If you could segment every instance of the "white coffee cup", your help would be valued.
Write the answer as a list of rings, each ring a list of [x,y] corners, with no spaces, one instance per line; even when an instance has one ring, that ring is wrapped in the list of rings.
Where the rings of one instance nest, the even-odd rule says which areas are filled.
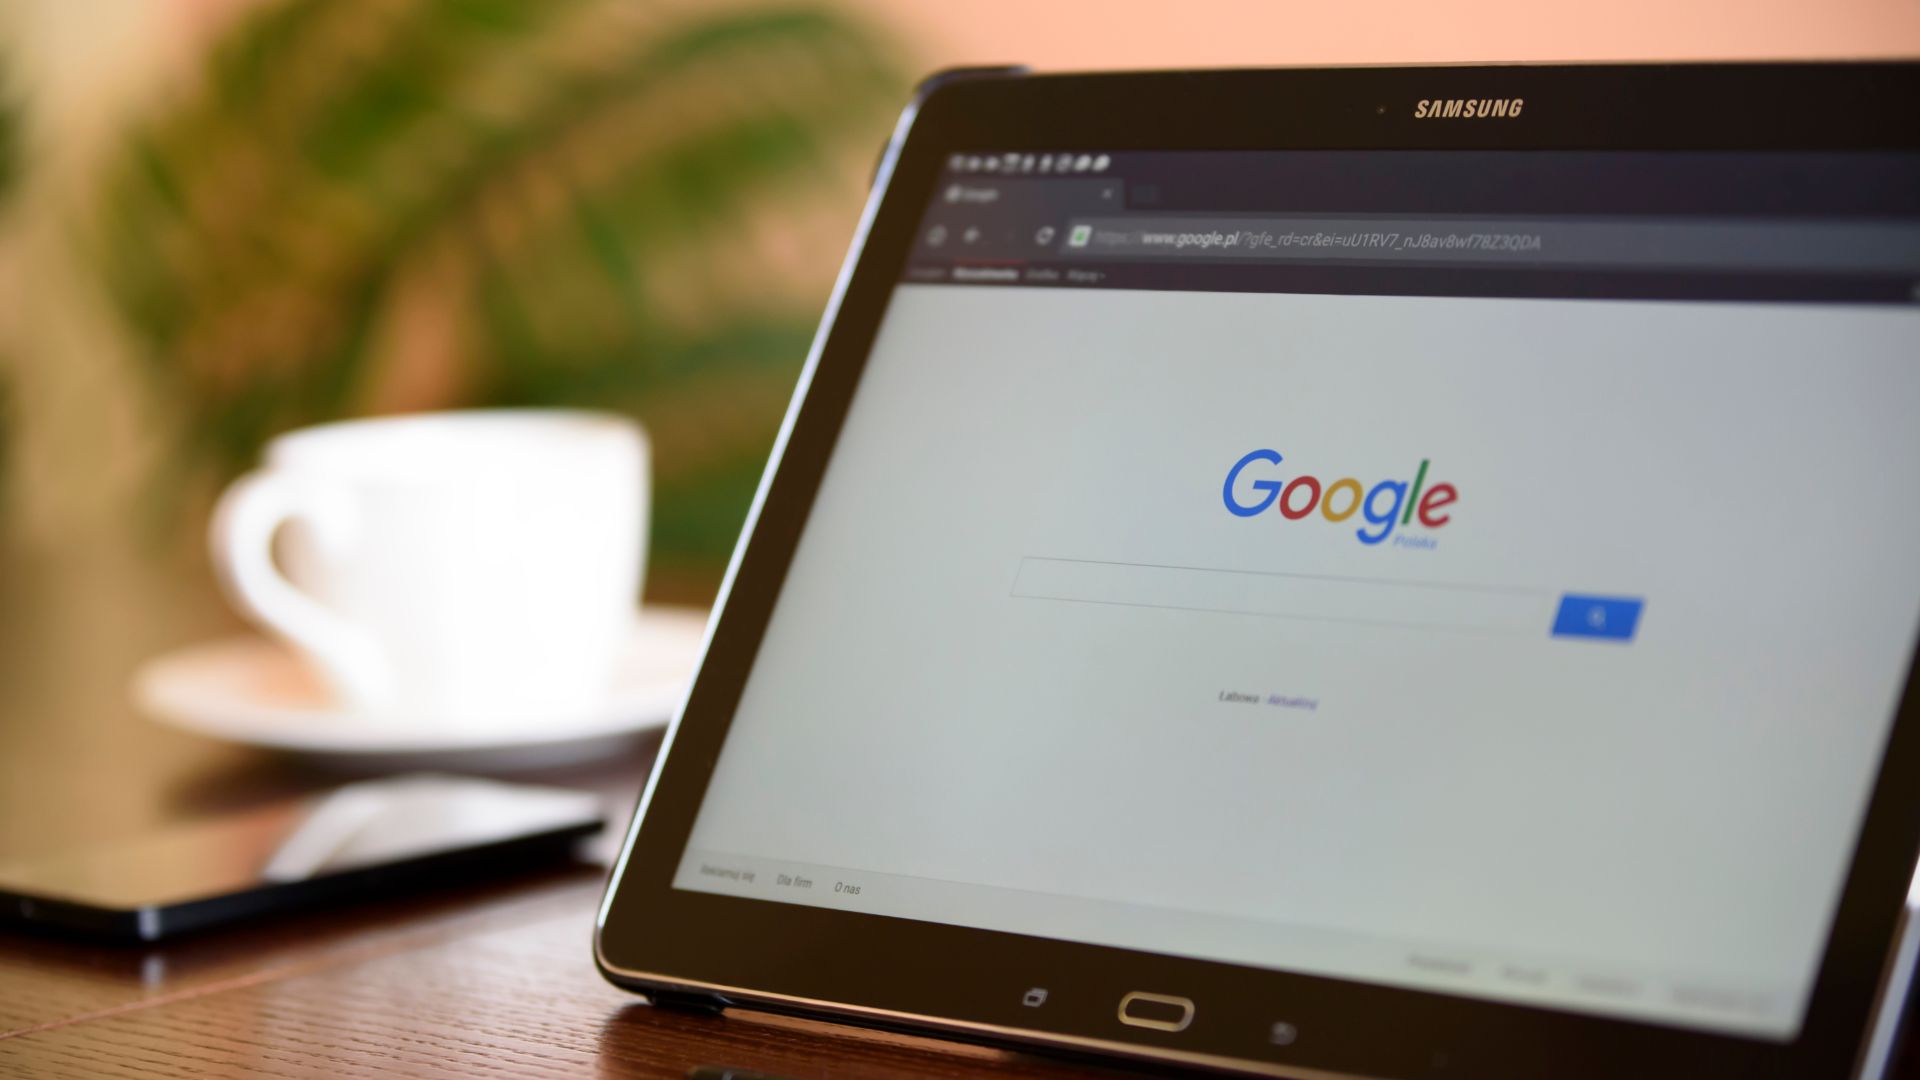
[[[353,717],[370,721],[485,729],[588,713],[607,696],[621,649],[633,631],[645,552],[649,448],[640,427],[618,416],[576,411],[504,410],[412,415],[329,424],[288,433],[269,443],[262,468],[238,480],[223,494],[209,536],[214,562],[229,597],[242,612],[304,654]]]

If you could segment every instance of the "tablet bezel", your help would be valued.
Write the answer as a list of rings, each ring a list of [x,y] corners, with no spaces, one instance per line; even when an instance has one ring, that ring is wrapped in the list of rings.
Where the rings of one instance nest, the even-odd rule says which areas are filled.
[[[1844,1075],[1857,1061],[1920,847],[1920,819],[1905,794],[1920,785],[1920,730],[1912,665],[1799,1037],[1787,1043],[934,923],[675,890],[671,882],[820,479],[941,164],[953,151],[1397,149],[1748,150],[1920,150],[1920,64],[1436,66],[936,79],[901,119],[728,572],[699,672],[670,732],[601,907],[595,959],[612,982],[660,997],[795,1012],[993,1042],[1128,1054],[1178,1063],[1361,1075],[1588,1076],[1692,1077],[1704,1073],[1799,1077]],[[1193,1025],[1178,1033],[1123,1026],[1114,1013],[1121,996],[1136,989],[1179,994],[1198,1003]],[[1417,99],[1524,98],[1520,117],[1437,123],[1410,115]],[[1272,1046],[1267,1031],[1283,1019],[1300,1033],[1290,1046]],[[1044,1010],[1020,1004],[1031,986],[1050,988]]]

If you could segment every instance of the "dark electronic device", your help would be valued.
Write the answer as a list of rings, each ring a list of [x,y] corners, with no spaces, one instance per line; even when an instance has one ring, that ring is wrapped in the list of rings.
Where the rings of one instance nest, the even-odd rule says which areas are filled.
[[[514,868],[568,855],[577,841],[605,826],[599,798],[591,793],[454,776],[421,774],[351,783],[324,794],[185,823],[135,841],[0,865],[0,920],[125,941],[151,942],[182,932],[318,904],[351,902],[396,889]]]

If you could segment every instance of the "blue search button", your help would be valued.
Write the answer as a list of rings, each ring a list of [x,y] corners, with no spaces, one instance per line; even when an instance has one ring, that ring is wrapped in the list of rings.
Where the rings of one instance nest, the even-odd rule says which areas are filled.
[[[1576,637],[1620,641],[1632,640],[1644,604],[1641,599],[1571,594],[1565,594],[1561,600],[1550,634],[1557,637]]]

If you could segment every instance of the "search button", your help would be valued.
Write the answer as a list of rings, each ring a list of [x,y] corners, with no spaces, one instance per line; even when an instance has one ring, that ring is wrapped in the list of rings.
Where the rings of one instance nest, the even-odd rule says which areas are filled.
[[[1562,597],[1551,632],[1554,637],[1578,637],[1629,642],[1634,636],[1643,605],[1642,599],[1574,594],[1567,594]]]

